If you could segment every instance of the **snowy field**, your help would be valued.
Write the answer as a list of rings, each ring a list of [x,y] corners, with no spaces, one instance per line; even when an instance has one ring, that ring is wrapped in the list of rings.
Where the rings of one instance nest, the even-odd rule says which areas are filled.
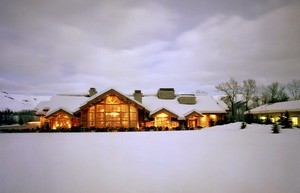
[[[243,130],[239,129],[240,123],[225,125],[196,131],[152,132],[106,133],[47,133],[9,134],[0,134],[0,193],[7,193],[156,193],[285,193],[299,193],[300,189],[300,129],[284,130],[279,134],[271,134],[271,126],[249,125]]]

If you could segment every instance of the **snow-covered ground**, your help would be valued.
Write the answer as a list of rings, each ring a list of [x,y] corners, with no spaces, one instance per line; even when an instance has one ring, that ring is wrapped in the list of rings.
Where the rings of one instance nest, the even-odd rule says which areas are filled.
[[[173,193],[261,193],[271,192],[276,193],[298,193],[300,189],[300,129],[284,130],[279,134],[271,134],[271,126],[255,125],[248,125],[245,130],[240,130],[240,122],[196,131],[152,132],[106,133],[42,133],[20,134],[0,134],[0,193],[7,193],[118,193],[146,193],[150,192]]]

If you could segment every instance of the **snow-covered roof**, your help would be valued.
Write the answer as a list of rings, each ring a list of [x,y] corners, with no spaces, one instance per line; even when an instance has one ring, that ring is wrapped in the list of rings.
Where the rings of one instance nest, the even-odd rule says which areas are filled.
[[[133,95],[127,95],[112,88],[110,88],[96,94],[91,97],[78,96],[74,95],[56,95],[51,97],[50,101],[44,101],[39,104],[36,108],[37,112],[42,114],[45,107],[49,107],[49,111],[43,115],[49,116],[58,111],[62,110],[71,114],[75,113],[77,111],[82,107],[89,104],[89,103],[107,93],[115,93],[131,101],[144,108],[150,112],[150,116],[164,109],[175,115],[180,119],[184,120],[186,116],[193,112],[197,112],[198,114],[211,113],[225,113],[228,108],[226,104],[216,100],[212,97],[208,95],[195,95],[196,100],[196,104],[180,104],[178,100],[179,95],[174,98],[176,99],[160,99],[155,95],[144,95],[142,99],[142,103],[134,99]]]
[[[159,109],[161,109],[165,107],[171,112],[177,115],[179,119],[185,119],[186,114],[190,112],[195,111],[202,114],[203,113],[226,113],[226,109],[217,103],[215,99],[212,97],[208,95],[195,95],[196,99],[196,104],[180,104],[178,101],[178,97],[175,97],[175,99],[159,99],[157,96],[153,95],[151,96],[147,95],[149,96],[144,96],[142,100],[142,105],[147,109],[150,111],[150,115],[154,114]]]
[[[49,110],[50,108],[48,104],[49,104],[49,101],[41,101],[40,104],[39,102],[35,108],[36,112],[36,115],[46,115],[46,114],[44,110],[47,109]]]
[[[250,113],[254,114],[269,113],[279,113],[287,111],[291,112],[295,112],[300,111],[300,100],[293,100],[295,101],[290,101],[274,103],[274,104],[260,106],[251,110],[250,109]]]
[[[49,116],[54,113],[61,109],[71,114],[79,110],[80,105],[87,100],[88,100],[88,98],[83,96],[68,96],[56,95],[52,97],[51,98],[49,102],[48,101],[47,107],[49,107],[49,111],[46,114],[46,116]]]
[[[99,97],[104,94],[110,92],[114,92],[131,101],[138,104],[138,105],[142,106],[144,105],[139,102],[140,101],[135,100],[127,95],[113,88],[108,88],[110,89],[107,89],[101,92],[99,92],[91,97],[79,106],[81,107],[85,105]]]

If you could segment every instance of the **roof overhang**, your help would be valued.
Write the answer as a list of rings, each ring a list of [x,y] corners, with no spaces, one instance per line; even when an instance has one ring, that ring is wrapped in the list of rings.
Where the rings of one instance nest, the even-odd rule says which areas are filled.
[[[151,111],[150,117],[154,117],[156,115],[160,113],[166,113],[171,116],[175,118],[176,118],[180,117],[175,113],[168,109],[164,107],[161,108],[156,110],[152,112]]]
[[[59,108],[55,110],[50,112],[50,110],[45,117],[45,118],[49,118],[49,117],[53,116],[58,113],[62,113],[66,114],[70,116],[73,116],[73,113],[63,108]]]
[[[104,100],[107,96],[111,95],[115,95],[119,97],[124,101],[126,101],[133,104],[138,108],[141,109],[145,109],[145,107],[139,102],[128,97],[124,94],[120,92],[115,90],[116,89],[110,89],[103,92],[97,94],[93,96],[86,102],[80,106],[80,109],[82,109],[91,105],[97,104],[99,102]],[[148,111],[147,108],[146,110]]]
[[[199,116],[202,117],[203,116],[201,112],[197,110],[192,110],[184,114],[185,118],[186,118],[194,114]]]

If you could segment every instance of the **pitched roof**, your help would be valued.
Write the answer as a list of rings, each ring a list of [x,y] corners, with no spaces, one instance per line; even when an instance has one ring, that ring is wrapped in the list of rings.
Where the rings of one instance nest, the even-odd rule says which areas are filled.
[[[48,109],[49,111],[50,107],[48,105],[49,101],[42,101],[40,102],[39,102],[35,108],[36,112],[36,115],[44,115],[46,114],[44,110]]]
[[[139,107],[144,108],[144,106],[139,102],[131,98],[127,95],[123,93],[116,90],[116,89],[111,88],[106,90],[105,90],[94,95],[87,100],[79,106],[81,107],[79,108],[86,107],[84,106],[88,105],[98,98],[105,97],[106,94],[110,94],[112,93],[116,94],[121,97],[130,101],[133,103],[137,104]]]
[[[198,114],[211,113],[226,113],[227,105],[223,103],[217,101],[212,97],[208,95],[195,95],[196,99],[196,104],[179,104],[177,95],[174,99],[160,99],[155,95],[147,95],[143,96],[142,103],[136,101],[132,95],[127,95],[120,92],[112,88],[111,88],[95,94],[91,97],[80,96],[72,95],[57,95],[53,96],[50,100],[39,104],[36,108],[37,112],[43,113],[48,117],[53,114],[60,110],[67,112],[72,115],[77,111],[92,103],[96,100],[109,94],[113,93],[131,102],[136,104],[140,108],[144,108],[150,112],[150,116],[164,109],[175,115],[179,120],[184,120],[186,116],[193,112],[197,112]],[[50,110],[46,113],[42,111],[46,106]]]
[[[70,115],[71,116],[72,116],[74,112],[69,111],[69,110],[62,107],[61,107],[51,110],[51,113],[47,113],[45,117],[47,118],[59,112],[62,112]]]
[[[44,115],[49,116],[54,113],[61,109],[71,114],[71,115],[78,110],[79,110],[80,105],[88,99],[87,97],[81,96],[61,95],[55,95],[50,98],[50,101],[44,101],[43,103],[39,103],[36,108],[37,109],[37,113],[42,113],[43,109],[47,107],[50,110]]]
[[[159,99],[157,96],[153,95],[147,95],[143,97],[142,102],[143,106],[150,111],[150,115],[153,114],[159,109],[166,107],[171,112],[177,115],[179,119],[185,119],[186,113],[188,113],[192,111],[196,111],[199,113],[226,113],[226,109],[217,103],[215,99],[208,95],[195,95],[196,97],[196,104],[180,104],[178,101],[178,96],[174,99],[167,99],[169,100]]]
[[[175,113],[171,111],[173,110],[170,110],[166,107],[163,107],[159,108],[155,110],[150,113],[150,116],[154,116],[154,115],[163,111],[165,111],[172,115],[173,116],[177,118],[179,116]]]
[[[300,100],[296,100],[292,101],[280,102],[268,105],[263,105],[258,107],[251,110],[250,109],[250,113],[254,114],[269,113],[279,113],[287,111],[291,112],[295,112],[300,111]]]

